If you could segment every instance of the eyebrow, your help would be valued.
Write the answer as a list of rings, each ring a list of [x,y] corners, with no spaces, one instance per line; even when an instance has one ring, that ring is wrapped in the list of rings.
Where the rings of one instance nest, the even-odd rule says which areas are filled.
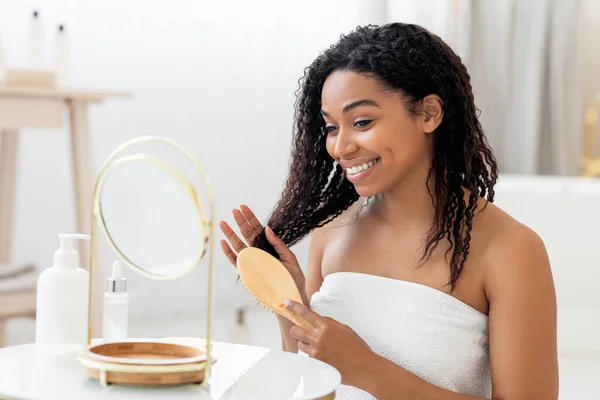
[[[365,106],[371,106],[379,108],[381,108],[378,103],[373,100],[365,99],[361,100],[359,100],[351,103],[343,107],[342,113],[346,113],[358,107]],[[321,109],[321,114],[324,116],[329,116],[329,115],[326,111],[322,110]]]

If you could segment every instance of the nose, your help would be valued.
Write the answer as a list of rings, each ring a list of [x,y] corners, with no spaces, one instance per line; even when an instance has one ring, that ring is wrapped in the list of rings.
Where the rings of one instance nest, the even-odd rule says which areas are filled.
[[[357,151],[359,147],[355,141],[352,134],[342,129],[341,128],[336,138],[334,149],[334,156],[339,159],[341,159],[350,154]]]

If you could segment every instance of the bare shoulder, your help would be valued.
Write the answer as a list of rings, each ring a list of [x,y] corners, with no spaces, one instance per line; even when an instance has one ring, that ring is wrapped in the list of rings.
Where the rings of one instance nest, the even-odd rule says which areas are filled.
[[[558,399],[557,317],[555,289],[549,260],[544,242],[536,232],[513,218],[494,205],[489,204],[479,216],[479,228],[485,237],[484,258],[484,289],[489,305],[489,323],[490,357],[494,398]]]
[[[323,254],[331,239],[333,237],[332,232],[337,232],[352,223],[358,215],[363,203],[358,201],[329,223],[322,227],[316,228],[311,232],[310,239],[308,263],[308,268],[306,284],[307,297],[311,298],[312,294],[319,290],[323,280],[322,265]]]
[[[364,203],[362,199],[361,199],[353,204],[330,222],[324,226],[313,229],[310,238],[310,243],[311,253],[321,255],[321,254],[327,243],[332,231],[336,231],[349,225],[356,220]]]
[[[478,218],[481,229],[484,233],[485,241],[483,252],[485,263],[485,279],[486,293],[491,296],[496,288],[510,282],[514,285],[517,281],[526,284],[531,284],[541,279],[547,281],[552,279],[550,264],[546,248],[542,239],[534,230],[515,219],[492,203],[488,203]]]
[[[514,218],[492,203],[486,203],[482,200],[480,209],[484,210],[477,216],[476,226],[479,234],[483,239],[482,255],[484,259],[486,277],[491,279],[486,279],[486,287],[505,279],[511,279],[517,276],[529,280],[540,275],[551,274],[547,251],[543,240],[534,230]]]

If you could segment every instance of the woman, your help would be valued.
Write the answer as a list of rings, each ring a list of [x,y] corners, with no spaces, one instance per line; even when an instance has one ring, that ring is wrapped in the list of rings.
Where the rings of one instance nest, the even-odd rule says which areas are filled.
[[[305,304],[289,303],[288,307],[316,327],[308,332],[279,317],[284,350],[304,352],[339,369],[344,383],[338,394],[344,399],[490,399],[557,399],[558,391],[555,288],[544,244],[537,235],[492,204],[498,172],[496,162],[478,120],[469,76],[460,59],[441,39],[416,25],[396,23],[387,25],[362,27],[342,38],[322,54],[307,69],[298,97],[290,172],[283,194],[264,228],[247,206],[232,212],[246,242],[266,250],[280,258],[295,279]],[[246,246],[226,222],[219,223],[228,241],[220,241],[223,251],[235,266],[236,254]],[[289,247],[311,233],[309,266],[306,277]]]

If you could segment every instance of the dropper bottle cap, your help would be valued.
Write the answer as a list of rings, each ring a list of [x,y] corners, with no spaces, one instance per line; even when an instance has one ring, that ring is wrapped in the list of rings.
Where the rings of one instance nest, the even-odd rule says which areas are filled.
[[[126,292],[126,278],[122,274],[122,266],[121,262],[117,260],[113,263],[112,272],[112,276],[108,277],[106,285],[106,291],[110,293],[121,293]]]

